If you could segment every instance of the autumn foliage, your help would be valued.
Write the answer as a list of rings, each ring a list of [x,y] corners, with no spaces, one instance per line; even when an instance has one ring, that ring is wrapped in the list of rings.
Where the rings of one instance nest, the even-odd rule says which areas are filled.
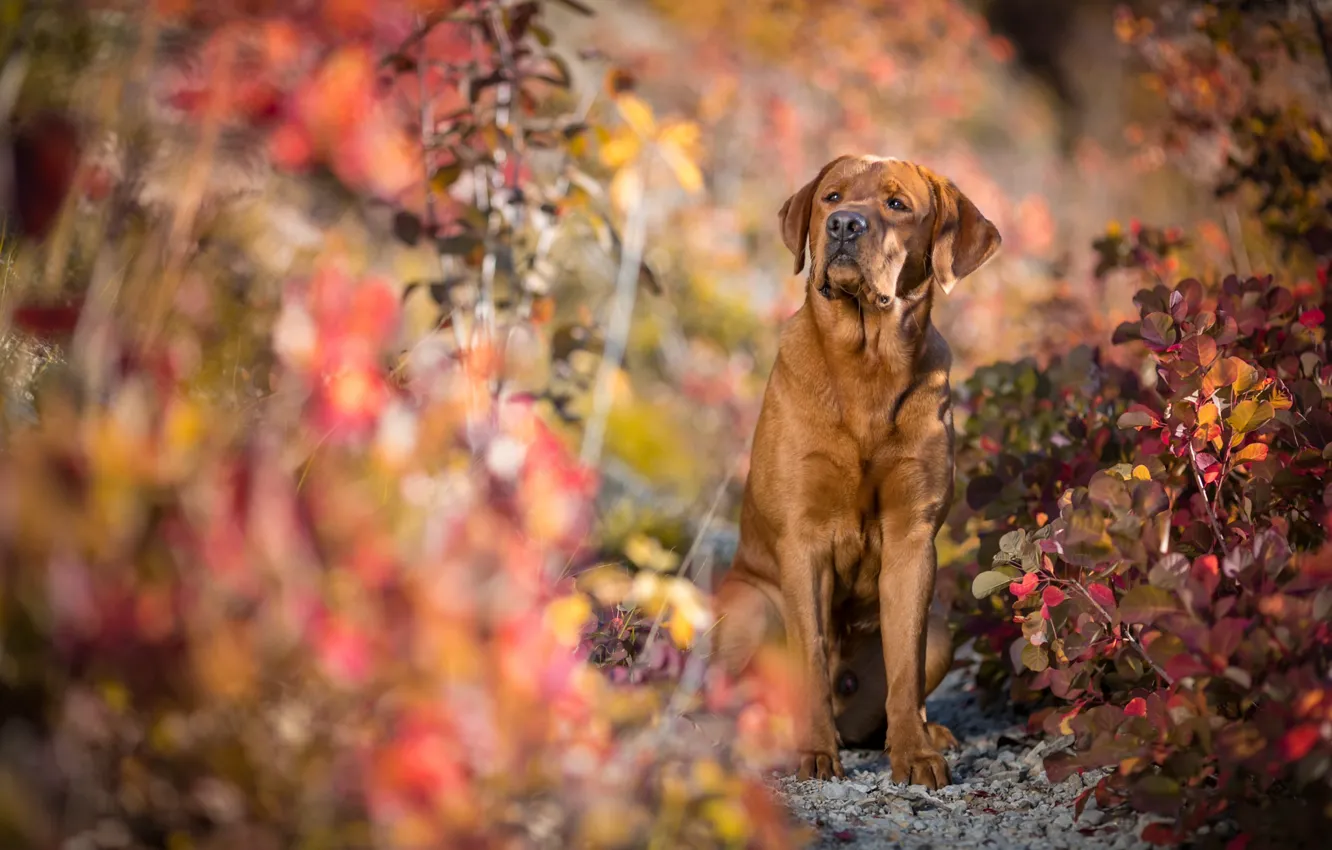
[[[1127,799],[1146,810],[1177,817],[1181,836],[1240,801],[1284,787],[1325,799],[1330,743],[1322,733],[1332,699],[1327,687],[1332,580],[1323,546],[1329,514],[1324,499],[1329,411],[1320,386],[1327,376],[1321,325],[1324,289],[1307,285],[1299,295],[1269,279],[1230,278],[1210,294],[1195,279],[1139,292],[1140,321],[1120,328],[1119,337],[1142,341],[1151,358],[1150,385],[1115,368],[1101,368],[1085,350],[1045,370],[985,370],[970,383],[969,457],[978,458],[969,475],[966,501],[986,528],[986,569],[971,577],[971,591],[987,612],[994,604],[1009,622],[992,625],[978,612],[981,642],[1016,671],[1015,693],[1030,698],[1046,693],[1058,703],[1032,717],[1048,734],[1076,736],[1077,750],[1046,761],[1052,780],[1089,767],[1117,768],[1085,793],[1104,805]],[[988,414],[1009,387],[1027,383],[1025,400],[997,415]],[[1053,401],[1072,414],[1049,418]]]
[[[76,841],[171,847],[791,846],[795,835],[755,773],[789,748],[784,669],[775,661],[756,697],[681,659],[712,623],[703,593],[683,575],[599,564],[590,545],[598,471],[579,457],[578,424],[593,411],[561,411],[531,344],[550,339],[560,275],[549,257],[563,238],[629,266],[630,282],[656,283],[618,234],[625,214],[642,206],[639,168],[658,155],[680,181],[697,184],[688,122],[660,120],[629,91],[608,90],[595,116],[579,109],[536,2],[156,4],[146,12],[86,4],[66,15],[34,10],[20,70],[28,74],[19,111],[20,159],[60,138],[74,151],[59,177],[6,195],[6,332],[14,332],[0,465],[1,844],[41,848]],[[557,370],[591,355],[590,319],[569,305]],[[66,51],[68,40],[101,45],[95,59]],[[587,142],[593,120],[614,157]],[[619,364],[591,384],[614,389]],[[62,101],[49,79],[76,79]],[[567,236],[571,218],[597,234]]]
[[[1245,219],[1240,227],[1113,224],[1089,247],[1086,280],[1058,254],[1064,219],[1036,189],[1009,196],[975,151],[994,144],[1002,164],[1051,135],[1038,110],[1003,87],[1014,50],[962,2],[624,2],[585,26],[583,50],[563,50],[555,20],[586,21],[582,0],[327,0],[312,2],[30,3],[0,38],[4,231],[0,249],[0,845],[46,847],[77,841],[140,847],[788,847],[801,839],[761,779],[790,755],[792,678],[782,657],[764,657],[744,688],[707,669],[708,577],[726,555],[710,536],[733,513],[776,326],[803,297],[772,225],[780,200],[831,155],[855,148],[918,157],[957,180],[1005,232],[1005,254],[937,313],[957,352],[959,499],[941,547],[958,636],[980,652],[979,684],[1032,709],[1032,726],[1075,744],[1045,764],[1051,779],[1104,768],[1082,798],[1161,814],[1147,838],[1171,843],[1222,817],[1239,820],[1242,841],[1325,827],[1332,793],[1332,551],[1327,548],[1332,430],[1326,116],[1306,82],[1327,55],[1298,23],[1302,4],[1191,3],[1181,15],[1106,21],[1139,59],[1169,118],[1130,134],[1143,146],[1126,164],[1088,143],[1071,160],[1073,182],[1176,166]],[[672,27],[671,49],[617,44],[634,9]],[[842,45],[826,57],[791,49],[810,40]]]
[[[980,368],[961,390],[968,417],[959,459],[965,494],[954,515],[953,537],[979,536],[974,567],[959,559],[955,604],[984,658],[980,680],[1033,707],[1032,724],[1053,736],[1071,735],[1074,747],[1045,762],[1052,780],[1092,768],[1110,768],[1080,799],[1106,806],[1124,802],[1166,818],[1143,835],[1156,843],[1173,844],[1224,817],[1240,823],[1239,845],[1314,841],[1332,817],[1332,693],[1327,685],[1332,651],[1332,573],[1328,568],[1330,425],[1326,321],[1329,309],[1319,181],[1312,164],[1323,157],[1319,114],[1300,108],[1299,77],[1270,75],[1271,63],[1309,57],[1309,30],[1296,30],[1275,4],[1200,4],[1184,20],[1120,17],[1120,35],[1147,55],[1152,81],[1179,119],[1164,132],[1171,154],[1194,159],[1219,140],[1222,156],[1207,171],[1219,195],[1251,198],[1267,238],[1291,264],[1280,276],[1187,278],[1179,260],[1190,239],[1180,228],[1114,227],[1096,242],[1097,276],[1127,273],[1143,283],[1134,300],[1139,319],[1117,327],[1112,349],[1082,347],[1043,366],[1030,361]],[[1272,114],[1271,86],[1278,86],[1284,117]],[[1294,269],[1312,266],[1317,274],[1302,279]]]

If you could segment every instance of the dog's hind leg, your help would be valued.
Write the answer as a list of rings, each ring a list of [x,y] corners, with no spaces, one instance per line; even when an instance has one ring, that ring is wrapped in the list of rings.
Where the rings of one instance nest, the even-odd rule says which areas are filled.
[[[717,624],[714,634],[713,657],[729,675],[737,676],[744,672],[764,644],[779,644],[785,639],[781,612],[772,598],[752,583],[728,574],[722,581],[716,595]]]

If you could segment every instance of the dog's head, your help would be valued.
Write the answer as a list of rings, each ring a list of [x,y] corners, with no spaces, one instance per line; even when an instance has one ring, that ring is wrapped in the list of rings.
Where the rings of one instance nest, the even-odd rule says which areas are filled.
[[[902,300],[916,300],[928,290],[923,285],[933,278],[946,294],[960,280],[978,269],[993,256],[1002,243],[998,230],[951,181],[913,163],[887,158],[842,156],[825,165],[818,175],[786,201],[779,214],[784,242],[795,256],[795,273],[804,269],[807,241],[810,254],[810,278],[814,288],[829,298],[850,296],[883,310]]]

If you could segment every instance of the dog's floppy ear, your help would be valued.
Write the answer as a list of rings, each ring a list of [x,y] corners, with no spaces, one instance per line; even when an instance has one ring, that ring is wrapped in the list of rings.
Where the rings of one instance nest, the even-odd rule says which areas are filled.
[[[779,212],[782,236],[785,244],[795,257],[794,273],[799,274],[804,267],[806,242],[807,242],[814,197],[819,185],[828,172],[837,164],[848,157],[840,156],[831,161],[823,167],[815,178],[800,189],[783,204]]]
[[[931,243],[930,265],[933,276],[945,294],[949,293],[958,281],[979,269],[999,250],[1002,241],[999,231],[957,187],[952,181],[921,168],[931,187],[936,214]]]

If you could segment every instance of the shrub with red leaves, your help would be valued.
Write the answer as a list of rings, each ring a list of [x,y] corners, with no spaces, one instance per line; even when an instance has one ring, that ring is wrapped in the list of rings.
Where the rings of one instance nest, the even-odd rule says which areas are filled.
[[[1332,689],[1328,679],[1332,655],[1332,550],[1326,547],[1332,432],[1332,371],[1320,322],[1302,319],[1326,308],[1323,292],[1305,287],[1300,294],[1270,278],[1229,278],[1212,291],[1193,279],[1139,291],[1140,320],[1119,328],[1117,338],[1141,343],[1151,360],[1144,384],[1082,352],[1042,370],[1027,366],[982,369],[966,386],[969,419],[960,451],[967,503],[954,517],[983,533],[979,571],[966,576],[980,607],[968,609],[993,682],[1012,670],[1014,695],[1043,704],[1031,722],[1053,735],[1075,735],[1075,750],[1046,760],[1051,780],[1092,767],[1116,768],[1078,801],[1121,802],[1174,818],[1174,827],[1154,827],[1158,838],[1179,839],[1224,813],[1251,816],[1244,804],[1282,794],[1308,801],[1309,828],[1332,815]]]

